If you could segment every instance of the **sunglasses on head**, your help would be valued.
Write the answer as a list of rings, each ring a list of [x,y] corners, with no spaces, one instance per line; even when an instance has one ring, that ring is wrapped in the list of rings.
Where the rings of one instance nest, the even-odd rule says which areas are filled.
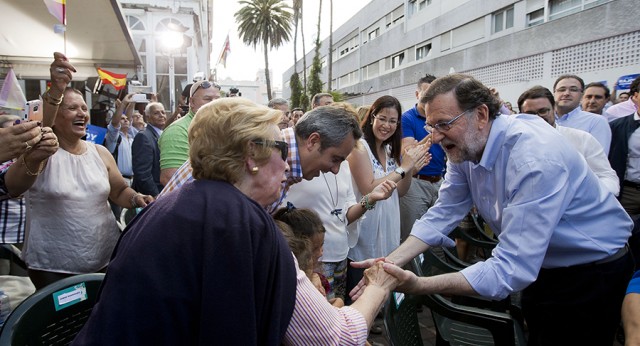
[[[283,161],[286,161],[288,156],[288,143],[283,141],[271,141],[256,140],[252,141],[252,142],[259,145],[263,145],[279,149]]]
[[[200,83],[190,96],[191,97],[200,89],[207,89],[213,86],[214,87],[220,89],[222,89],[221,88],[218,84],[207,81],[204,81]]]

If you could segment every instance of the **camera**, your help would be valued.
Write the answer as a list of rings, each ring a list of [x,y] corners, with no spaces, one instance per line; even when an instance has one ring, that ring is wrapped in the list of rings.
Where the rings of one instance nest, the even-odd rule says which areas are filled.
[[[131,96],[131,100],[136,103],[147,103],[149,102],[149,98],[148,94],[135,94]]]

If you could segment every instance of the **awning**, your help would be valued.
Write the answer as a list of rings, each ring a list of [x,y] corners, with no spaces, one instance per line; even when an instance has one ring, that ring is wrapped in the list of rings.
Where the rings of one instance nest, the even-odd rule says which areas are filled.
[[[117,73],[126,73],[131,76],[136,73],[136,69],[141,63],[140,57],[136,51],[119,4],[116,0],[67,0],[66,54],[78,71],[74,76],[74,80],[82,80],[97,76],[96,68],[101,67]],[[48,11],[43,0],[5,0],[0,2],[0,12],[5,20],[0,33],[0,63],[12,66],[19,79],[49,79],[49,66],[53,58],[53,51],[65,52],[64,35],[54,33],[53,26],[59,22]]]

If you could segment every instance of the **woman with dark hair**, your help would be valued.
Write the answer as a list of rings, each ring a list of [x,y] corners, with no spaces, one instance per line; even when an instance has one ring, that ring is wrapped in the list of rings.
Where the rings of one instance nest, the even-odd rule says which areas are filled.
[[[358,225],[359,237],[357,244],[349,250],[348,261],[361,261],[365,259],[383,257],[395,249],[400,244],[400,221],[399,200],[409,189],[412,176],[431,160],[428,150],[431,143],[411,145],[402,152],[401,105],[394,96],[382,96],[374,102],[361,123],[364,136],[348,158],[354,182],[357,186],[356,193],[358,199],[368,194],[379,184],[386,180],[391,180],[397,183],[397,188],[388,199],[374,203],[363,199],[364,208],[370,210]],[[363,269],[350,268],[347,273],[347,293],[362,279]]]

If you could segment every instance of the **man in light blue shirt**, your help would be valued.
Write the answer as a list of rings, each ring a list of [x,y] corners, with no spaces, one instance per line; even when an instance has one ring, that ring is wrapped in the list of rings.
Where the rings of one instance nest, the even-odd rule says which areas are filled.
[[[579,76],[573,75],[561,75],[555,82],[553,87],[554,91],[557,124],[562,126],[569,127],[585,131],[593,135],[603,147],[604,152],[608,155],[611,142],[611,130],[608,124],[607,118],[601,115],[588,112],[581,110],[579,106],[585,87],[584,82]]]
[[[433,142],[442,145],[448,157],[447,172],[436,203],[414,226],[410,237],[386,258],[397,265],[385,264],[385,269],[400,279],[398,290],[418,294],[445,293],[503,298],[511,293],[523,290],[523,310],[530,332],[530,344],[611,344],[620,319],[620,309],[626,286],[632,274],[633,262],[626,245],[632,226],[632,221],[611,193],[604,189],[575,148],[561,135],[536,115],[498,116],[499,103],[485,86],[468,75],[452,74],[434,81],[426,95],[427,126],[433,135]],[[464,217],[473,204],[498,237],[499,243],[488,260],[473,265],[457,273],[418,278],[412,273],[398,268],[431,246],[454,246],[453,241],[447,236]],[[367,260],[356,265],[363,267],[371,265],[374,260]]]

